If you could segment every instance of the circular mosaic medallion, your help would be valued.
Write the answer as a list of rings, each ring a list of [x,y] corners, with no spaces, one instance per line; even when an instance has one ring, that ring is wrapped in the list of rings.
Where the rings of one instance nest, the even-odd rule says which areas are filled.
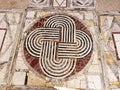
[[[48,16],[42,18],[31,26],[30,30],[29,28],[24,42],[24,53],[25,59],[29,65],[31,67],[39,74],[50,78],[57,79],[61,79],[66,78],[76,73],[81,71],[86,65],[90,59],[93,49],[93,45],[92,38],[90,33],[87,29],[80,21],[73,17],[65,14],[57,14]]]

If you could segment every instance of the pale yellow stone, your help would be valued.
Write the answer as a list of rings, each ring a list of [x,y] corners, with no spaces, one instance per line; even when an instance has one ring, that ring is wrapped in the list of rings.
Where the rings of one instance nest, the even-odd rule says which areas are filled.
[[[112,82],[109,82],[113,85],[120,85],[120,82],[116,81]]]
[[[52,87],[53,86],[51,82],[46,82],[45,86],[48,87]]]
[[[100,24],[103,25],[105,18],[104,16],[100,16]]]
[[[45,16],[49,14],[49,12],[45,11],[41,12],[37,12],[36,17],[40,17]]]
[[[115,17],[119,22],[120,20],[120,16],[115,16]]]
[[[85,22],[87,26],[92,27],[94,27],[94,23],[93,20],[86,20]]]
[[[37,19],[38,18],[41,16],[41,12],[37,12],[36,15]]]
[[[108,35],[108,31],[106,30],[102,30],[102,39],[105,41],[109,39]]]
[[[106,51],[105,55],[107,62],[107,63],[111,65],[116,64],[111,55],[107,52]]]
[[[28,75],[28,80],[27,85],[30,86],[46,86],[46,85],[45,82],[46,84],[45,80],[44,80],[33,73],[31,72],[29,72]]]
[[[103,29],[102,34],[102,39],[105,40],[105,31]]]

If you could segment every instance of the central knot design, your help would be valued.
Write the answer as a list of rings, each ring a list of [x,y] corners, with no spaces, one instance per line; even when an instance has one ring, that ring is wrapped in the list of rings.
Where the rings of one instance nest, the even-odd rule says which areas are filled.
[[[44,26],[42,27],[37,28],[29,33],[26,38],[25,42],[25,46],[28,53],[34,57],[40,58],[39,59],[39,64],[42,71],[46,76],[53,78],[61,79],[66,77],[70,75],[73,71],[74,70],[76,65],[77,59],[81,59],[87,56],[91,51],[93,46],[92,39],[85,31],[81,30],[77,30],[76,27],[74,20],[70,17],[65,15],[55,15],[51,17],[50,17],[44,22]]]

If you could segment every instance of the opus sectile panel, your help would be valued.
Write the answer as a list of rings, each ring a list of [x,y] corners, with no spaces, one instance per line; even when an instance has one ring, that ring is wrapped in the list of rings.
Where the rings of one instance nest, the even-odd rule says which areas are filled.
[[[27,64],[33,71],[38,73],[39,75],[54,79],[63,79],[75,74],[83,69],[89,61],[90,60],[93,49],[93,44],[92,37],[86,26],[82,23],[75,17],[71,16],[67,14],[52,14],[54,15],[49,15],[45,17],[41,18],[37,21],[27,30],[27,34],[25,38],[23,48],[25,60],[27,63]]]

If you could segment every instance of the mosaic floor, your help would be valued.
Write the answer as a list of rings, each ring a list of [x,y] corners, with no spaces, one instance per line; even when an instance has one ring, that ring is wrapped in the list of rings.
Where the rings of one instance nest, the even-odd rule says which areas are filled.
[[[0,37],[1,35],[0,42],[0,90],[38,90],[42,89],[47,90],[54,90],[53,87],[59,90],[80,90],[78,89],[85,90],[120,90],[120,70],[119,66],[120,60],[120,12],[95,12],[95,0],[69,0],[71,1],[63,0],[31,0],[28,5],[27,10],[0,10]]]

